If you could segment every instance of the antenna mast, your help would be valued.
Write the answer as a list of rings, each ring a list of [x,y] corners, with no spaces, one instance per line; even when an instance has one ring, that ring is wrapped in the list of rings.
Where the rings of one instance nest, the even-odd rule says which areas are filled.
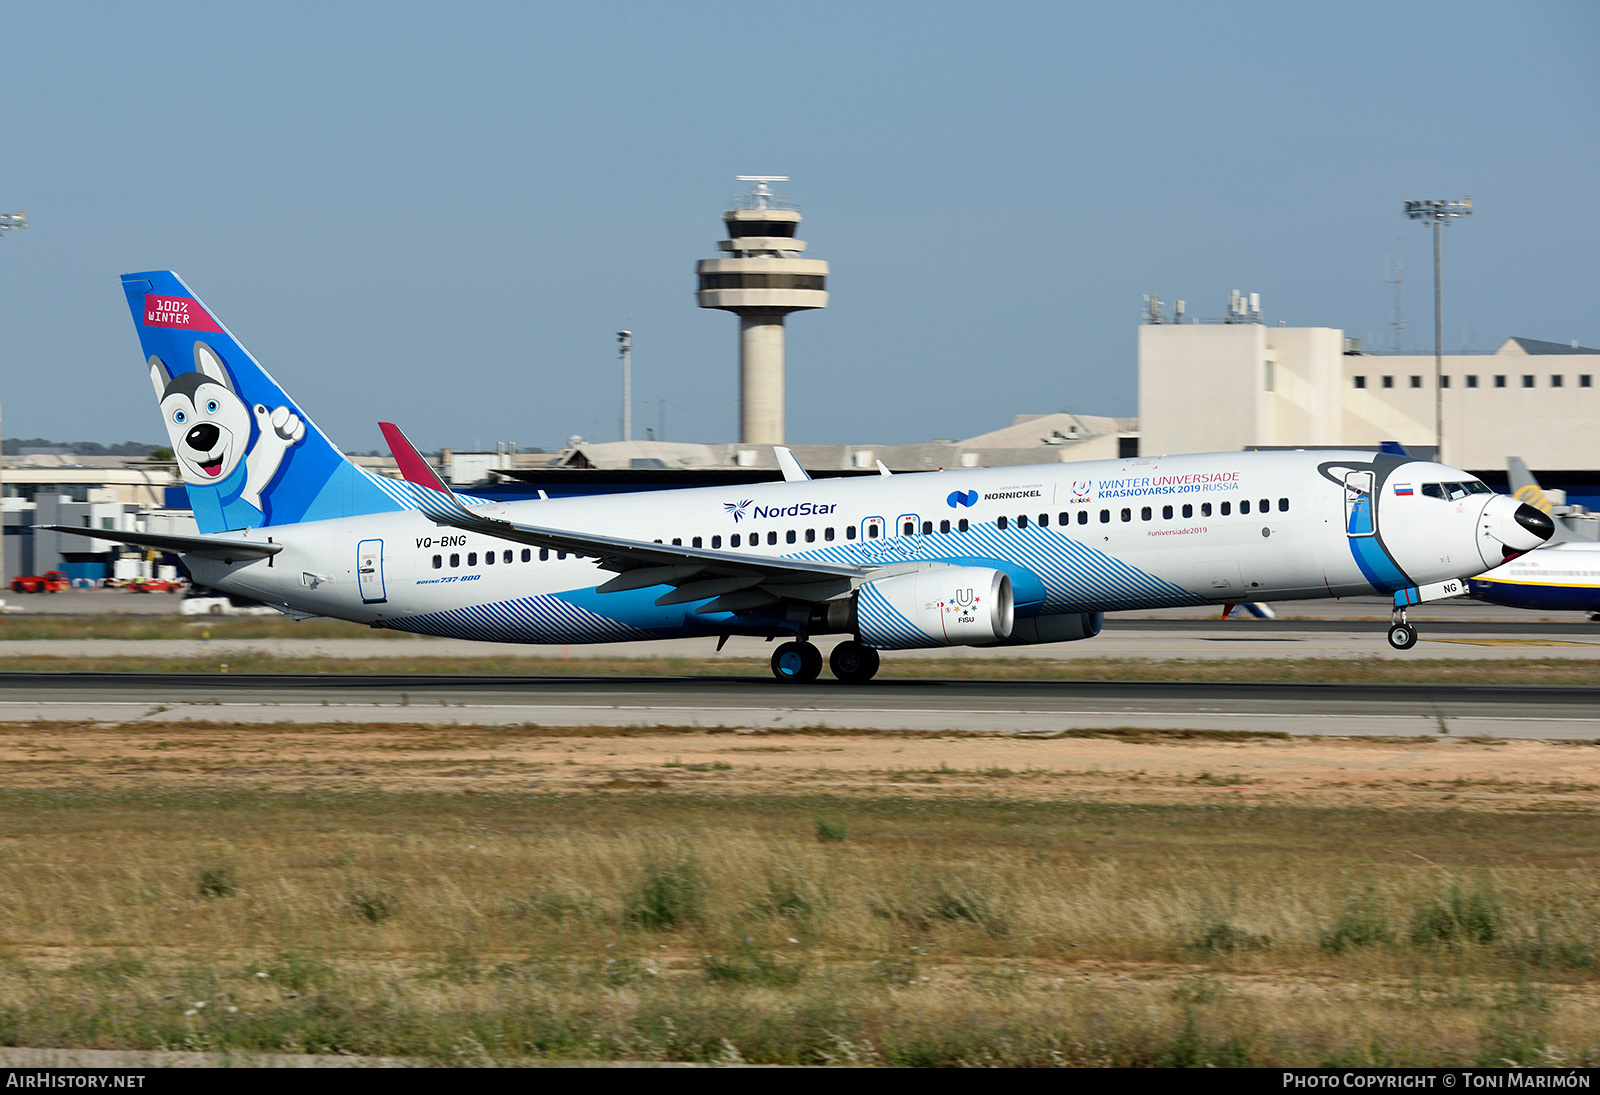
[[[1402,352],[1404,323],[1402,305],[1403,279],[1403,260],[1399,254],[1400,240],[1397,239],[1396,257],[1391,277],[1385,277],[1386,284],[1395,285],[1394,317],[1392,323],[1394,330],[1393,351],[1397,354]]]

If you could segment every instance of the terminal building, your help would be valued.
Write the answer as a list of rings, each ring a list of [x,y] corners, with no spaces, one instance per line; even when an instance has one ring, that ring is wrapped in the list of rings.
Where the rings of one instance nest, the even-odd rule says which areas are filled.
[[[1600,507],[1600,350],[1521,337],[1508,338],[1492,353],[1444,354],[1440,386],[1435,385],[1435,355],[1370,352],[1337,328],[1268,326],[1261,321],[1258,297],[1235,294],[1227,316],[1214,322],[1164,314],[1158,301],[1148,308],[1138,333],[1139,428],[1142,455],[1284,447],[1374,447],[1392,439],[1418,455],[1435,454],[1435,395],[1442,395],[1443,461],[1503,483],[1506,457],[1521,456],[1545,484],[1596,499],[1583,504]]]

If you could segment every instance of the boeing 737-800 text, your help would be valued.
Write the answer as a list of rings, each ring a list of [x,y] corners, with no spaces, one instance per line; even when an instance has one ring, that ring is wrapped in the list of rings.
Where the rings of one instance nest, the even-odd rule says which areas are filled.
[[[261,600],[296,616],[328,616],[417,633],[501,642],[568,644],[735,634],[783,638],[771,661],[779,680],[814,680],[824,663],[813,636],[842,634],[829,663],[841,681],[866,681],[877,671],[880,650],[1049,643],[1093,637],[1106,611],[1382,594],[1395,597],[1390,642],[1403,649],[1416,641],[1405,607],[1465,591],[1465,579],[1546,541],[1550,518],[1447,466],[1390,454],[1352,451],[1242,452],[813,480],[786,458],[787,482],[492,504],[455,496],[393,425],[383,425],[404,478],[391,480],[354,466],[173,273],[157,270],[123,277],[152,385],[193,505],[199,536],[60,529],[175,552],[198,583]],[[1467,483],[1466,493],[1445,501],[1423,486]]]

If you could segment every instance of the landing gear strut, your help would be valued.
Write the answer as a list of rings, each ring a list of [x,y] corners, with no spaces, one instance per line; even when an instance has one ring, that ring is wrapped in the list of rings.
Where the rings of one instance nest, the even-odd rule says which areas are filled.
[[[1417,630],[1408,623],[1404,609],[1398,609],[1394,615],[1387,636],[1389,644],[1396,650],[1407,650],[1413,647],[1418,640]]]
[[[823,661],[822,655],[815,645],[805,641],[790,641],[782,644],[774,652],[771,659],[771,668],[774,676],[781,681],[803,683],[815,680],[821,672]]]
[[[829,659],[830,668],[835,678],[844,683],[864,683],[872,679],[879,669],[880,659],[877,650],[853,640],[846,640],[834,647]]]

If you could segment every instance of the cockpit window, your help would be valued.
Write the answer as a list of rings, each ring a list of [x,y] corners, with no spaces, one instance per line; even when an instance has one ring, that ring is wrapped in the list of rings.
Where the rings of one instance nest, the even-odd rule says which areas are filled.
[[[1421,488],[1422,494],[1427,497],[1430,497],[1442,500],[1446,497],[1443,484],[1437,483],[1424,483]]]
[[[1425,496],[1449,500],[1457,500],[1472,494],[1485,494],[1492,493],[1492,489],[1480,481],[1473,480],[1461,482],[1427,483],[1422,485],[1422,492]]]

